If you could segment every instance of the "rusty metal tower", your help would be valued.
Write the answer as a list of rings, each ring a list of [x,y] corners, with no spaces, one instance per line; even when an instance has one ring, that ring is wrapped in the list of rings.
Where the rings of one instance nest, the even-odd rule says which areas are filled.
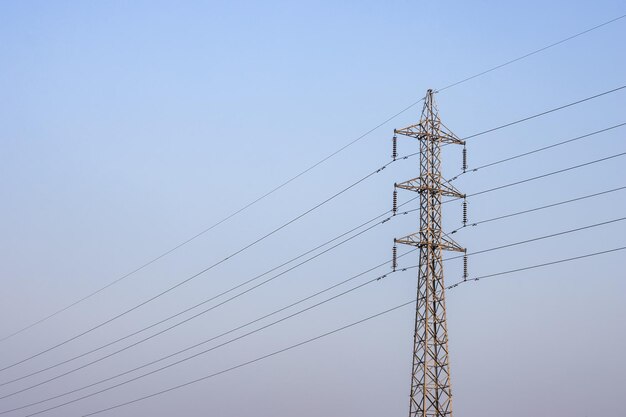
[[[462,252],[467,251],[442,232],[442,198],[446,196],[465,199],[465,195],[459,192],[442,178],[441,167],[441,148],[443,144],[455,144],[464,145],[465,143],[446,128],[440,121],[432,90],[428,89],[419,123],[400,129],[394,130],[393,147],[393,158],[397,158],[396,143],[397,134],[418,139],[420,148],[420,176],[404,182],[395,183],[393,211],[397,211],[397,188],[413,191],[419,193],[420,209],[420,223],[419,232],[394,240],[394,252],[393,269],[397,267],[396,256],[396,244],[403,244],[417,247],[419,251],[419,263],[411,388],[410,395],[409,417],[435,417],[452,416],[452,405],[448,341],[445,300],[445,291],[442,255],[443,250]],[[463,153],[464,161],[463,166],[466,167],[466,154],[465,149]],[[466,208],[464,199],[464,212]]]

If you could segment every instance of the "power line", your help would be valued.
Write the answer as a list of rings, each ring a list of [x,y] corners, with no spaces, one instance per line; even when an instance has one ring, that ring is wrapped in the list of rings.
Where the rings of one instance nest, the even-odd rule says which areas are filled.
[[[390,262],[386,261],[325,289],[257,319],[181,350],[127,371],[86,386],[68,392],[17,408],[0,412],[2,414],[32,406],[71,394],[108,381],[154,364],[212,341],[223,336],[234,332],[285,310],[335,288],[383,266]],[[255,333],[312,309],[327,302],[354,291],[367,285],[385,278],[391,274],[384,274],[356,286],[330,298],[308,307],[281,319],[226,342],[152,371],[115,386],[120,386],[168,368],[231,343],[242,338]],[[626,216],[608,221],[580,227],[507,244],[444,259],[445,262],[465,256],[471,256],[504,249],[576,232],[614,223],[626,220]],[[0,399],[6,398],[42,385],[84,368],[134,346],[130,345],[122,350],[115,352],[50,379],[2,397]],[[109,390],[104,389],[81,398],[86,398]],[[415,251],[414,249],[399,256],[403,257]],[[401,271],[408,269],[404,267]]]
[[[458,178],[465,173],[474,172],[480,169],[506,162],[553,147],[568,143],[626,125],[626,123],[622,123],[610,127],[593,132],[551,145],[515,155],[510,157],[483,165],[470,171],[463,172],[447,181],[450,182]],[[592,161],[560,170],[550,172],[545,174],[520,181],[506,184],[498,187],[467,195],[466,198],[490,192],[520,184],[526,182],[532,181],[571,170],[577,169],[589,165],[602,162],[616,157],[623,156],[623,152],[597,160]],[[418,152],[397,158],[397,160],[407,159],[419,154]],[[404,213],[410,213],[419,210],[419,208],[415,209],[409,210]],[[446,203],[458,200],[458,197],[444,202]],[[604,194],[605,192],[593,194],[588,197]],[[621,190],[622,188],[606,191],[611,192]],[[456,233],[458,229],[450,233]],[[571,201],[566,201],[566,203]],[[558,203],[558,205],[563,203]]]
[[[65,364],[90,354],[98,351],[134,336],[179,316],[216,299],[259,279],[266,275],[279,269],[343,237],[352,233],[389,213],[390,212],[386,212],[363,223],[289,260],[249,279],[231,287],[194,305],[169,316],[166,318],[107,343],[96,348],[55,364],[14,379],[0,383],[0,386],[4,386],[35,375]],[[305,263],[314,259],[322,254],[316,256],[308,259]],[[293,267],[288,271],[284,271],[281,275],[294,269]],[[375,225],[383,224],[380,222]],[[299,266],[303,264],[303,263],[297,265]]]
[[[482,165],[475,168],[470,168],[449,180],[449,182],[457,179],[464,174],[472,172],[476,172],[481,169],[497,165],[506,162],[546,150],[562,145],[567,144],[605,132],[621,127],[625,126],[626,123],[621,123],[606,128],[582,135],[563,141],[522,153]]]
[[[344,243],[368,231],[383,223],[377,223],[337,244],[316,255],[251,287],[215,305],[201,311],[183,320],[142,339],[106,355],[81,366],[41,382],[6,395],[0,396],[0,400],[10,397],[42,385],[67,375],[127,350],[142,343],[179,326],[213,310],[250,292],[266,284],[309,261],[318,257]],[[71,359],[47,368],[46,370],[56,367],[62,364],[104,348],[102,346],[87,353],[79,355]],[[128,335],[106,345],[107,346],[130,337]],[[153,325],[132,334],[136,334],[149,328],[155,326]],[[42,370],[30,374],[29,376],[43,372]],[[27,378],[23,376],[21,379]]]
[[[446,86],[438,90],[440,92],[471,80],[496,70],[534,55],[561,44],[597,29],[624,18],[626,14],[620,16],[602,23],[593,27],[560,40],[556,42],[540,48],[526,54],[490,68],[486,70]]]
[[[56,376],[41,383],[13,393],[1,398],[5,398],[54,380],[73,372],[95,363],[128,349],[182,324],[223,304],[233,299],[233,297],[223,302],[172,326],[131,345],[125,347],[104,357],[98,359],[80,367],[74,369],[69,372]],[[489,219],[481,221],[480,223],[485,223],[526,213],[571,202],[593,197],[613,192],[622,190],[626,187],[621,187],[601,192],[568,200],[510,214]],[[122,338],[93,350],[70,359],[22,377],[1,384],[4,385],[35,375],[89,354],[139,333],[183,313],[181,312],[164,320],[133,333]],[[556,236],[563,234],[598,226],[612,222],[612,221],[589,226],[586,226],[582,228],[574,229],[558,233],[511,244],[496,248],[493,248],[468,254],[468,256],[491,251],[538,240]],[[382,217],[385,213],[362,224],[339,236],[343,236],[369,223],[377,218]],[[471,195],[481,194],[485,192],[500,189],[504,186],[500,186]],[[381,224],[389,220],[389,217],[381,222],[361,232],[362,233],[377,225]],[[419,209],[412,209],[399,214],[406,214]],[[257,287],[255,286],[245,292],[234,297],[236,298],[243,294],[252,290]],[[183,312],[185,312],[207,302],[205,301]],[[509,186],[514,184],[518,184],[527,181],[523,181],[509,184],[505,186]],[[279,276],[296,267],[292,267],[291,269],[282,272]],[[406,204],[415,199],[412,199],[402,204],[401,206]],[[325,243],[312,250],[314,250],[326,244]],[[590,163],[586,163],[578,166],[584,166]],[[243,284],[251,282],[250,279]],[[214,299],[218,296],[210,298],[210,300]],[[623,219],[613,220],[618,221],[624,220]],[[277,276],[270,278],[271,279],[277,278]],[[335,238],[330,241],[336,240],[338,238]],[[556,172],[561,172],[564,170],[560,170]],[[475,225],[479,223],[479,222],[472,224]],[[455,229],[452,233],[456,233]],[[262,283],[269,282],[267,280]],[[234,288],[240,287],[242,284]],[[351,238],[357,237],[356,235]],[[320,256],[319,254],[314,257]],[[544,175],[538,177],[544,177]],[[606,158],[601,159],[605,160]],[[306,252],[310,253],[311,251]]]
[[[168,355],[99,381],[43,400],[0,412],[0,415],[19,410],[59,398],[103,383],[139,370],[190,350],[251,325],[313,298],[390,263],[390,261],[386,261],[378,265],[322,290],[263,316],[198,343]],[[115,387],[121,386],[169,368],[242,339],[311,310],[329,302],[387,277],[392,274],[403,270],[399,270],[380,275],[312,305],[258,328],[219,344],[154,370],[125,381],[118,383]],[[113,388],[106,388],[79,398],[85,399],[107,391]],[[399,256],[401,257],[416,251],[413,249]]]
[[[1,383],[0,386],[4,386],[44,372],[103,349],[121,341],[129,338],[192,310],[231,292],[262,277],[335,241],[351,233],[388,214],[391,211],[387,211],[315,247],[265,272],[232,287],[222,292],[157,322],[126,335],[96,348],[50,366],[38,370],[17,378]],[[44,382],[45,383],[80,369],[132,347],[183,324],[195,318],[231,301],[285,274],[355,238],[377,226],[384,224],[392,218],[388,217],[331,247],[248,289],[217,304],[152,335],[106,356]],[[398,206],[401,207],[412,202],[416,199],[414,198]],[[15,395],[20,392],[16,392],[7,396]],[[409,212],[403,212],[398,215],[406,214]],[[36,386],[32,386],[26,389],[34,388]],[[2,399],[7,397],[0,397]]]
[[[495,251],[507,248],[530,243],[563,235],[606,225],[626,220],[626,217],[622,217],[589,225],[566,230],[525,240],[513,242],[507,244],[486,249],[454,256],[443,259],[443,261],[448,261],[462,258],[466,256],[472,256]],[[529,211],[519,212],[506,216],[502,216],[487,220],[489,221],[498,220],[528,212],[534,210],[527,210]]]
[[[4,367],[0,369],[0,372],[6,370],[51,351],[83,336],[120,318],[157,299],[203,274],[217,266],[238,255],[281,230],[344,193],[361,183],[367,179],[383,170],[395,161],[391,161],[378,169],[361,178],[338,192],[276,228],[227,256],[220,261],[216,262],[197,273],[187,278],[130,308],[78,334],[28,357]]]
[[[511,122],[494,128],[479,132],[475,134],[463,138],[463,140],[467,140],[479,136],[504,128],[514,125],[558,111],[597,98],[619,91],[626,88],[626,84],[621,86],[574,102],[573,102],[554,108]]]
[[[502,185],[466,195],[466,198],[468,198],[515,186],[525,183],[548,177],[554,175],[599,163],[615,158],[626,155],[626,152],[610,155],[606,157],[569,167],[536,176],[513,182]],[[441,203],[444,204],[460,200],[460,198],[452,198]],[[417,211],[421,208],[415,208],[402,213],[404,214]],[[621,190],[622,188],[611,190],[606,192],[596,194],[599,195],[610,192]],[[409,201],[416,200],[414,198]],[[595,194],[590,196],[595,196]]]
[[[558,170],[537,176],[518,181],[500,186],[467,195],[467,197],[471,197],[476,196],[509,187],[532,181],[554,175],[573,170],[583,167],[606,161],[612,159],[626,155],[626,152],[620,152],[622,153],[613,154],[609,156],[588,162],[581,164]],[[452,199],[447,201],[453,201]]]
[[[361,140],[400,115],[422,102],[424,98],[417,100],[385,120],[320,160],[277,186],[218,221],[189,238],[118,278],[71,303],[12,333],[0,338],[1,343],[52,318],[89,299],[112,286],[142,270],[229,220],[264,199],[278,191],[294,181]],[[622,15],[548,45],[470,76],[443,87],[438,90],[440,92],[464,83],[511,64],[522,60],[610,24],[626,17],[626,15]]]
[[[450,235],[458,232],[466,227],[473,227],[485,223],[499,220],[533,212],[548,208],[566,204],[591,198],[615,192],[625,190],[626,186],[615,188],[596,193],[586,195],[567,200],[565,200],[529,209],[495,217],[479,221],[460,228],[456,229],[449,233]],[[401,213],[406,214],[420,210],[420,208],[416,208]]]
[[[420,99],[395,114],[350,142],[271,190],[249,203],[205,229],[161,254],[115,280],[60,309],[12,333],[0,338],[0,343],[46,321],[55,316],[96,295],[123,280],[142,270],[166,256],[189,243],[230,219],[255,204],[312,170],[326,161],[362,139],[382,126],[421,102],[424,99]],[[395,161],[392,161],[373,173],[377,173]],[[262,240],[279,230],[280,228],[261,238]],[[302,217],[298,217],[284,225],[281,228],[297,220]],[[357,182],[361,182],[373,174],[370,174]],[[317,206],[308,212],[320,207]],[[355,184],[347,188],[352,188]],[[402,159],[407,159],[409,156]]]
[[[560,236],[567,234],[589,229],[626,220],[626,217],[623,217],[614,219],[581,227],[570,229],[563,231],[551,234],[541,236],[521,241],[511,243],[483,250],[468,253],[464,255],[454,256],[445,260],[449,260],[461,258],[464,256],[471,256],[485,253],[499,250],[515,246],[517,246],[542,240]]]
[[[601,97],[621,90],[626,88],[626,84],[622,86],[609,90],[590,96],[547,110],[506,123],[462,138],[462,140],[467,140],[473,138],[524,122],[552,113]],[[414,156],[419,154],[419,152],[415,152],[407,155],[405,158]],[[617,125],[607,129],[615,128],[623,125]],[[601,130],[592,134],[603,132]],[[443,144],[442,146],[447,146],[447,144]],[[577,140],[578,138],[573,139]],[[569,142],[567,141],[563,143]]]
[[[113,356],[166,332],[209,311],[244,294],[244,292],[221,303],[203,311],[176,324],[162,330],[157,333],[140,340],[132,344],[68,371],[39,383],[7,395],[0,398],[3,399],[20,393],[50,382],[77,371],[108,358]],[[0,386],[6,385],[46,371],[67,363],[79,358],[95,352],[127,338],[149,329],[180,314],[179,313],[164,320],[118,339],[114,341],[82,354],[48,367],[9,381],[3,383]],[[603,225],[614,222],[624,220],[624,218],[565,231],[550,235],[543,236],[494,248],[484,250],[467,254],[469,256],[501,249],[561,235]],[[534,209],[486,220],[483,222],[505,218],[539,209],[539,208]],[[415,209],[399,213],[403,215],[415,211]],[[352,278],[347,281],[371,271],[370,269]],[[447,258],[446,261],[459,258],[458,257]],[[333,286],[321,292],[325,292],[335,287]],[[378,264],[374,269],[385,264]],[[205,301],[193,307],[203,304],[208,301]],[[248,290],[248,292],[258,287],[254,287]],[[606,192],[596,194],[596,195],[605,194]],[[216,298],[212,296],[209,300]],[[185,312],[190,310],[191,308],[184,311]],[[389,218],[383,221],[386,222]]]
[[[395,161],[390,161],[377,170],[370,173],[332,196],[267,234],[258,239],[213,265],[167,289],[147,300],[77,335],[40,352],[6,367],[0,369],[2,371],[13,367],[50,351],[74,340],[111,322],[135,310],[169,292],[213,268],[275,233],[290,224],[357,185],[373,175],[381,171]],[[617,157],[625,155],[625,152],[600,159],[538,176],[467,195],[469,197],[478,195],[542,178],[608,160]],[[508,126],[536,116],[532,116],[502,126]],[[403,158],[408,158],[416,154],[410,154]],[[609,91],[616,91],[624,87]],[[609,93],[606,92],[594,97]],[[496,128],[485,131],[493,131]]]
[[[420,99],[392,116],[360,136],[327,156],[313,165],[297,174],[260,197],[256,199],[207,228],[135,269],[104,286],[92,292],[72,303],[0,339],[0,343],[27,330],[75,306],[92,297],[130,276],[142,270],[218,226],[292,182],[365,137],[382,126],[421,102],[424,99]],[[245,250],[268,237],[290,224],[298,220],[349,189],[390,165],[396,161],[390,161],[381,168],[368,175],[325,201],[276,229],[247,246],[224,259],[210,268],[214,267]],[[164,294],[157,294],[157,298]],[[412,156],[407,156],[402,159],[406,159]],[[4,370],[9,368],[2,368],[0,372]],[[126,311],[123,315],[131,311]],[[172,288],[165,292],[169,292]]]
[[[508,187],[516,185],[537,179],[547,177],[545,176],[553,175],[557,173],[561,173],[573,169],[604,161],[612,158],[624,155],[626,152],[614,155],[597,160],[582,164],[572,167],[560,170],[534,177],[524,180],[497,187],[486,190],[468,195],[468,197],[478,195]],[[566,233],[571,233],[572,231],[576,231],[586,229],[590,227],[594,227],[605,224],[610,223],[611,222],[607,222],[594,225],[581,228],[559,233],[558,234],[550,235],[545,237],[537,238],[527,241],[522,243],[526,243],[537,240],[560,235]],[[175,325],[161,332],[157,333],[157,335],[163,332],[177,326]],[[477,252],[467,255],[471,255],[486,252],[482,251],[481,252]],[[125,350],[135,345],[131,345],[121,350]],[[511,245],[501,247],[497,249],[500,249],[506,247],[513,246]],[[152,335],[148,339],[154,337],[156,335]],[[624,218],[617,220],[613,221],[620,221]],[[405,214],[411,211],[409,211],[402,213]],[[91,365],[93,362],[84,366]],[[18,393],[18,392],[11,394],[8,396]],[[249,291],[257,287],[253,287],[252,289],[248,290]],[[43,383],[36,385],[37,387]],[[192,317],[193,318],[197,317],[197,315]],[[59,376],[52,379],[57,379]],[[232,299],[226,300],[228,301],[233,300]],[[103,358],[94,362],[102,360]],[[495,249],[485,250],[488,251]],[[5,396],[0,398],[6,398]],[[520,244],[519,242],[515,244]],[[114,353],[119,353],[119,351]],[[368,228],[366,231],[370,229]],[[187,319],[187,321],[191,319]],[[105,357],[109,357],[110,355]],[[67,374],[63,374],[63,376]],[[222,304],[217,304],[220,305]],[[213,308],[209,309],[210,310]],[[181,324],[183,323],[178,323]],[[50,381],[45,381],[48,382]],[[32,388],[35,386],[31,387]],[[21,392],[23,391],[18,391]]]
[[[569,258],[529,266],[506,271],[494,273],[473,278],[466,281],[460,281],[446,288],[451,289],[456,287],[464,283],[474,281],[478,281],[483,279],[502,275],[509,274],[552,265],[563,263],[610,253],[619,251],[626,250],[626,246],[620,247],[603,251],[587,254]]]
[[[14,363],[4,368],[0,369],[0,371],[8,369],[45,353],[72,341],[83,335],[88,333],[130,312],[153,300],[171,290],[207,271],[217,264],[213,264],[213,265],[196,274],[176,285],[154,297],[118,315],[113,318],[101,323],[100,324],[89,329],[78,335],[59,343],[54,346],[22,360]],[[542,178],[585,166],[600,162],[619,156],[626,154],[626,152],[620,154],[614,155],[608,157],[582,164],[572,167],[556,171],[527,179],[507,184],[467,195],[467,197],[470,197],[517,185],[530,181]],[[407,204],[411,201],[415,200],[418,197],[416,197],[401,205]],[[384,167],[368,175],[373,175],[373,173],[380,172]],[[417,209],[404,212],[403,214],[409,213]],[[454,199],[446,201],[447,202],[456,201]],[[40,373],[40,371],[36,371],[35,373]],[[58,364],[54,366],[53,367],[58,366]],[[224,259],[225,261],[228,257]]]
[[[475,222],[466,226],[464,226],[453,231],[449,234],[453,234],[461,230],[466,227],[472,227],[477,226],[481,224],[499,220],[541,210],[544,209],[566,204],[591,198],[619,191],[626,189],[626,185],[621,187],[615,188],[608,190],[596,193],[590,194],[575,198],[533,208],[508,214],[487,219]]]
[[[222,333],[191,346],[132,369],[105,379],[96,382],[49,398],[12,409],[0,412],[0,414],[16,411],[62,397],[92,387],[138,370],[170,358],[179,354],[207,343],[234,332],[269,317],[324,293],[381,267],[389,263],[389,261],[387,261],[351,277],[323,290],[319,291],[314,294],[272,312],[268,314]],[[374,282],[387,276],[389,274],[385,274],[368,281],[367,283]],[[357,289],[356,287],[349,291]],[[255,332],[260,331],[258,328]]]
[[[416,301],[412,300],[357,321],[295,344],[248,361],[197,379],[139,398],[85,415],[82,417],[85,417],[114,409],[153,397],[191,385],[246,366],[285,352],[347,329],[381,316],[409,305]],[[34,413],[30,414],[24,417],[31,417],[74,402],[80,401],[81,397],[65,404],[58,405],[54,407]]]
[[[239,364],[205,376],[181,384],[121,403],[108,407],[83,415],[83,417],[91,416],[122,407],[164,394],[232,371],[277,355],[346,329],[412,304],[417,300],[410,301],[347,325],[287,347]],[[465,282],[476,281],[481,279],[523,271],[581,259],[619,251],[626,250],[626,246],[612,249],[559,260],[496,273],[485,275],[466,281],[461,281],[446,288],[450,290]],[[30,417],[80,401],[92,395],[92,394],[78,398],[28,415],[25,417]],[[418,265],[413,265],[402,270],[416,269]],[[117,387],[118,386],[114,385],[106,388],[107,391]]]

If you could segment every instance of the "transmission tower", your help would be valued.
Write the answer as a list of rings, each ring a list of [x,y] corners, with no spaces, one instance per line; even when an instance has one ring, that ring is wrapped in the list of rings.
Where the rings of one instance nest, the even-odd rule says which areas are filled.
[[[397,188],[413,191],[419,193],[420,209],[420,223],[419,232],[394,240],[392,268],[396,269],[397,243],[417,247],[419,251],[419,265],[414,340],[411,389],[410,394],[409,417],[429,417],[452,416],[452,405],[447,325],[446,318],[444,274],[442,260],[442,251],[446,250],[466,253],[467,251],[442,232],[442,198],[446,196],[463,199],[464,223],[467,222],[465,196],[442,178],[441,167],[441,148],[443,144],[466,144],[441,124],[433,96],[433,91],[428,89],[419,123],[400,129],[394,130],[392,159],[397,159],[397,134],[414,138],[419,141],[420,153],[420,176],[404,182],[394,184],[393,213],[397,213]],[[466,153],[464,147],[462,168],[466,169]],[[467,268],[463,275],[467,279]],[[463,264],[467,265],[466,256]]]

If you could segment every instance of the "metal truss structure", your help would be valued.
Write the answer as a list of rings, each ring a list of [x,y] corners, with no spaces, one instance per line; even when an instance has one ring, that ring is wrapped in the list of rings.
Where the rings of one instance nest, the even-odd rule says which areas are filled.
[[[442,179],[441,164],[441,148],[443,144],[464,144],[464,142],[447,129],[440,121],[432,90],[428,90],[419,123],[402,129],[394,130],[394,160],[396,156],[396,134],[415,138],[419,141],[420,151],[420,176],[398,184],[394,187],[419,193],[420,207],[420,225],[419,232],[394,240],[395,244],[403,244],[417,247],[419,251],[419,264],[411,388],[410,395],[409,417],[435,417],[452,416],[452,402],[445,300],[445,292],[442,250],[461,252],[467,251],[442,232],[442,200],[444,196],[462,198],[466,196]],[[397,197],[394,189],[394,213],[397,209],[396,204]],[[393,267],[397,264],[394,256]],[[394,255],[397,249],[394,243]]]

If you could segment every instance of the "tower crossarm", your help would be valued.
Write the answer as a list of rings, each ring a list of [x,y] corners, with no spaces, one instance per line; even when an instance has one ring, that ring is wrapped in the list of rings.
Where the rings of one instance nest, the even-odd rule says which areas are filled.
[[[444,127],[438,131],[434,132],[430,129],[427,129],[420,121],[420,123],[399,129],[394,129],[394,134],[406,136],[415,138],[419,140],[433,140],[438,141],[443,144],[458,144],[463,145],[466,143]]]
[[[441,237],[440,242],[430,242],[422,238],[420,232],[403,237],[395,239],[394,242],[400,244],[412,246],[420,248],[427,248],[444,250],[458,252],[466,252],[466,249],[462,247],[452,239],[448,237]]]
[[[425,191],[449,197],[463,198],[466,196],[458,191],[451,184],[445,183],[441,183],[440,181],[434,182],[440,185],[436,187],[428,186],[429,181],[427,181],[421,177],[417,177],[410,180],[395,184],[395,187],[398,188],[421,193]]]

